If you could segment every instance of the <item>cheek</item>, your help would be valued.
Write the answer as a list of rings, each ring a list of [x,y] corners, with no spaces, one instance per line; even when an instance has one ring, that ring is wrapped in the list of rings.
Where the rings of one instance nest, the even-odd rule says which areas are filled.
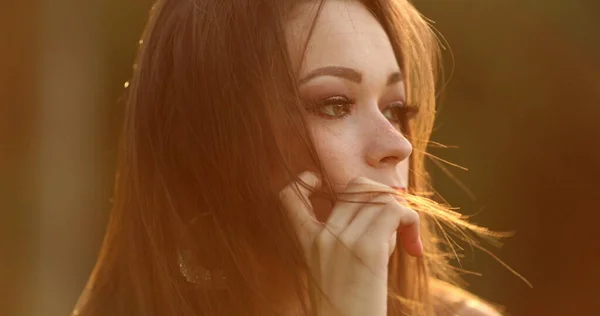
[[[317,126],[311,128],[315,143],[316,150],[328,176],[332,182],[335,189],[339,190],[343,189],[350,180],[361,175],[361,154],[358,141],[349,133],[337,134],[330,128],[321,126]]]

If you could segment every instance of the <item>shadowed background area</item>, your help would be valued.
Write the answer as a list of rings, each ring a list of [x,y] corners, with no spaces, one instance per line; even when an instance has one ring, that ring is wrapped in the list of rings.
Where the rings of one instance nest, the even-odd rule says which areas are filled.
[[[470,169],[466,171],[441,163],[457,180],[452,179],[435,162],[429,165],[437,189],[447,201],[473,217],[473,221],[499,231],[515,231],[502,248],[487,248],[534,284],[531,288],[483,251],[467,249],[461,267],[484,276],[466,276],[470,290],[490,300],[505,305],[510,315],[593,315],[600,310],[597,287],[600,282],[599,264],[597,183],[600,176],[600,2],[594,0],[485,0],[416,0],[415,5],[429,18],[451,46],[444,52],[447,84],[440,96],[439,120],[432,140],[458,148],[431,148],[434,155]],[[122,118],[124,85],[131,73],[135,50],[151,4],[148,0],[127,1],[105,0],[0,0],[0,251],[0,315],[67,315],[71,310],[93,266],[107,222],[116,156],[116,144]]]

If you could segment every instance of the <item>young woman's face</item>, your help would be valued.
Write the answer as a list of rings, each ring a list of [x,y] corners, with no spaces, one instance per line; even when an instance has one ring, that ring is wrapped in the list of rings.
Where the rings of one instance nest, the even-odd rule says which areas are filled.
[[[406,100],[403,76],[386,33],[371,13],[363,5],[356,1],[328,0],[324,6],[308,42],[307,51],[302,54],[317,7],[314,3],[301,4],[296,7],[287,26],[286,33],[289,50],[294,63],[301,66],[298,76],[301,96],[310,108],[307,119],[313,136],[318,154],[336,190],[342,190],[350,180],[361,175],[387,185],[404,188],[408,185],[408,158],[413,148],[401,131],[401,123],[397,121],[392,108],[403,105]]]

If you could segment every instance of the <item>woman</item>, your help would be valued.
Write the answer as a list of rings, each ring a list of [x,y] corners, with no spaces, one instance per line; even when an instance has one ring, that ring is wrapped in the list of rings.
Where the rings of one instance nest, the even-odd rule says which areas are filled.
[[[429,188],[423,162],[435,112],[435,79],[438,54],[437,42],[427,23],[406,0],[325,1],[275,0],[159,0],[153,8],[142,41],[130,90],[116,183],[114,207],[100,257],[74,314],[87,315],[497,315],[496,310],[446,282],[457,282],[448,265],[440,223],[461,232],[468,230],[485,236],[487,231],[464,222],[457,214],[426,198]]]

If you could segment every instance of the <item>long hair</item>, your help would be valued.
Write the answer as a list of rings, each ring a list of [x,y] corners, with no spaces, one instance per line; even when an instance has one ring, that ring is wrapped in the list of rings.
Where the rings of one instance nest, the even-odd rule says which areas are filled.
[[[323,170],[303,118],[295,71],[287,52],[284,27],[291,8],[300,0],[178,0],[160,0],[153,6],[138,52],[135,69],[129,89],[110,221],[98,260],[78,307],[78,314],[88,316],[113,315],[273,315],[272,299],[261,286],[266,278],[281,278],[302,305],[305,315],[312,315],[312,309],[304,294],[315,286],[307,274],[307,264],[274,189],[294,180],[299,170],[293,160],[300,155],[306,155],[319,170]],[[424,257],[411,259],[398,245],[390,261],[388,315],[432,315],[435,302],[429,290],[431,280],[456,281],[456,276],[449,267],[440,228],[442,223],[451,228],[485,234],[485,230],[469,224],[446,207],[426,198],[431,190],[424,163],[435,114],[435,98],[439,51],[437,39],[426,21],[407,0],[363,0],[363,4],[371,11],[386,31],[405,76],[409,102],[418,105],[419,113],[409,126],[414,151],[410,159],[409,203],[421,214]],[[267,271],[271,260],[276,260],[279,271],[276,276]]]

